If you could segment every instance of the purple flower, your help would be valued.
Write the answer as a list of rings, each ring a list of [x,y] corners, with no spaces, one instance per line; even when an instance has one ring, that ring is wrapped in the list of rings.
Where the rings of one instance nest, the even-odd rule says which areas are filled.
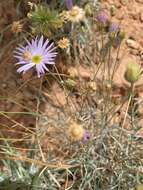
[[[71,9],[73,6],[73,0],[65,0],[65,2],[67,9]]]
[[[111,24],[109,28],[109,32],[116,32],[119,28],[119,24],[117,23],[111,23]]]
[[[16,49],[14,57],[18,59],[18,61],[16,64],[21,66],[17,71],[17,72],[22,73],[24,73],[33,67],[36,69],[38,77],[40,77],[40,75],[45,73],[45,70],[48,71],[48,68],[46,67],[46,63],[47,64],[51,65],[54,64],[54,61],[57,54],[57,52],[55,52],[56,47],[54,47],[54,43],[49,44],[49,40],[47,39],[44,43],[44,39],[42,35],[39,39],[38,36],[36,38],[31,40],[31,42],[26,39],[27,45],[25,46],[19,45]]]
[[[90,131],[86,131],[84,132],[83,141],[86,141],[90,139],[91,135],[89,132]]]
[[[108,19],[108,17],[106,13],[102,11],[101,11],[97,14],[96,18],[99,22],[103,23],[107,23],[106,22]]]

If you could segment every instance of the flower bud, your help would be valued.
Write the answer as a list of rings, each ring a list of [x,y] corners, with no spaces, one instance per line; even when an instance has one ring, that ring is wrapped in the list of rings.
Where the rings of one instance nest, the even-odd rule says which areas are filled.
[[[119,29],[119,24],[114,22],[110,24],[109,28],[109,32],[117,32]]]
[[[67,79],[65,82],[65,84],[66,84],[68,88],[75,88],[77,84],[76,81],[75,81],[71,79]]]
[[[18,33],[22,32],[23,25],[19,22],[21,21],[14,21],[12,24],[12,25],[11,29],[13,33]]]
[[[73,6],[73,1],[71,0],[65,0],[65,4],[67,8],[67,9],[71,9]]]
[[[124,77],[125,77],[125,78],[128,82],[132,83],[136,82],[139,78],[140,74],[141,74],[139,65],[136,63],[129,63],[127,66]]]
[[[94,81],[90,81],[89,83],[88,81],[88,86],[89,90],[91,90],[96,91],[97,89],[97,83]]]
[[[83,126],[75,122],[72,122],[69,127],[68,132],[68,136],[72,139],[70,140],[77,141],[82,140],[84,136],[85,132],[84,128],[82,127]]]
[[[96,17],[97,21],[104,24],[108,21],[108,16],[104,11],[100,11],[100,13],[99,11]]]
[[[114,40],[113,46],[116,48],[119,46],[124,39],[125,37],[125,33],[121,31],[117,32],[117,35],[114,35],[114,33],[110,33],[110,39],[113,40]]]
[[[90,139],[91,135],[89,131],[86,131],[84,132],[83,141],[88,141]]]
[[[30,20],[32,16],[32,15],[29,11],[27,14],[27,16]]]
[[[85,5],[84,9],[85,13],[87,16],[91,16],[93,12],[91,4],[89,4],[89,3]]]

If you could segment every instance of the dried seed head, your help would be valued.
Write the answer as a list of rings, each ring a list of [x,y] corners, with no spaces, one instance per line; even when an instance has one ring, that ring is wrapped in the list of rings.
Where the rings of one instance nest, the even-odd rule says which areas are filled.
[[[97,85],[95,81],[92,81],[88,82],[88,88],[91,90],[96,91],[97,89]]]
[[[18,33],[22,32],[22,29],[23,25],[19,22],[21,21],[14,21],[12,24],[12,25],[11,29],[13,33]]]
[[[68,88],[72,88],[76,87],[77,83],[75,80],[69,78],[69,79],[66,80],[65,83],[66,84]]]
[[[69,127],[68,132],[68,136],[72,139],[70,140],[77,141],[82,140],[84,136],[85,132],[85,131],[81,125],[75,122],[72,122]]]
[[[60,18],[64,24],[65,21],[66,23],[68,19],[68,11],[65,11],[65,10],[61,12],[60,14]]]
[[[32,15],[29,11],[27,14],[27,16],[30,20],[32,16]]]
[[[58,47],[62,48],[60,49],[65,49],[69,47],[70,44],[69,39],[65,38],[63,38],[59,40],[58,43]]]
[[[72,9],[71,8],[68,12],[67,10],[67,19],[72,22],[78,22],[82,20],[83,20],[83,19],[85,15],[85,13],[83,9],[77,6],[73,6]]]
[[[38,7],[37,6],[36,4],[29,1],[28,3],[27,3],[31,10],[34,8]]]

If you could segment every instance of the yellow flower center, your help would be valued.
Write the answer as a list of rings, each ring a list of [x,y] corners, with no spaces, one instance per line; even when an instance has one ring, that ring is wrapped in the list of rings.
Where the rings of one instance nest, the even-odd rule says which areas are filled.
[[[79,13],[79,11],[75,8],[71,10],[70,15],[74,17],[76,17]]]
[[[32,62],[36,64],[39,64],[41,61],[41,56],[39,55],[34,55],[32,58]]]

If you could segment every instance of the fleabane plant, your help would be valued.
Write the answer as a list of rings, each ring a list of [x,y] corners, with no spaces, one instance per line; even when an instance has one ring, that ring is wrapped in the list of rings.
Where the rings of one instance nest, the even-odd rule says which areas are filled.
[[[38,77],[39,77],[47,71],[48,71],[48,67],[47,69],[46,65],[51,65],[55,64],[55,58],[57,54],[56,49],[53,42],[49,44],[49,40],[48,39],[44,41],[44,37],[42,35],[39,39],[38,35],[36,38],[29,41],[26,39],[27,44],[25,45],[27,46],[19,45],[16,49],[14,57],[18,59],[17,65],[20,65],[20,69],[19,67],[17,71],[19,73],[24,73],[28,71],[30,69],[34,67],[36,69]]]

